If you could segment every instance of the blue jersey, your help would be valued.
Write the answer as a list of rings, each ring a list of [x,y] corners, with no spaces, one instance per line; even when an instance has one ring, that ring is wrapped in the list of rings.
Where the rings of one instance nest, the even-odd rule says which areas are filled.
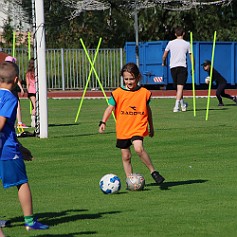
[[[6,160],[22,158],[21,152],[19,150],[19,145],[17,141],[17,138],[14,126],[15,123],[17,110],[18,102],[17,98],[12,94],[9,90],[0,88],[0,116],[1,116],[6,118],[6,122],[1,132],[0,133],[0,159],[2,160]]]

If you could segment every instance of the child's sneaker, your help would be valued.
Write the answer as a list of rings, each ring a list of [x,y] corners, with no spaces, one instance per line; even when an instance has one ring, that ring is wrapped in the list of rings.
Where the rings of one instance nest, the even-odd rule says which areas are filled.
[[[3,228],[7,226],[10,226],[10,221],[6,220],[0,220],[0,228]]]
[[[182,112],[186,112],[187,111],[188,103],[184,103],[183,107],[182,105],[181,108]]]
[[[25,224],[26,229],[27,231],[32,230],[44,230],[49,228],[49,226],[47,225],[45,225],[37,221],[37,218],[32,225],[30,225],[26,223]]]
[[[153,171],[151,175],[152,177],[155,181],[157,184],[162,184],[165,180],[165,178],[158,173],[160,172],[155,171],[154,172]]]
[[[173,112],[180,112],[179,108],[174,107],[173,110]]]

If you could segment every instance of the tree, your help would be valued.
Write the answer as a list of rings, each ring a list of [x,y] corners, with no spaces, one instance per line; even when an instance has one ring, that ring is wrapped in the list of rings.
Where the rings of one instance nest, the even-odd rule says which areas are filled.
[[[5,47],[10,47],[12,45],[13,39],[13,27],[11,25],[12,20],[8,15],[7,21],[4,22],[3,30],[3,34],[2,35],[5,41]]]
[[[96,47],[98,42],[99,36],[103,38],[101,47],[123,47],[127,41],[135,41],[133,9],[126,6],[129,1],[121,0],[110,0],[111,10],[99,11],[87,11],[83,12],[76,18],[70,20],[70,13],[72,9],[68,8],[61,0],[44,0],[45,10],[46,38],[47,47],[51,47],[56,48],[60,47],[69,48],[76,48],[81,47],[78,39],[83,38],[89,48]],[[207,6],[200,5],[193,9],[184,11],[175,11],[165,10],[163,5],[161,4],[154,8],[141,9],[138,14],[139,18],[139,41],[165,40],[169,40],[174,37],[173,30],[175,26],[180,25],[186,28],[186,32],[193,31],[193,36],[196,41],[212,41],[215,29],[217,32],[217,39],[220,41],[236,41],[237,37],[236,33],[237,31],[237,1],[232,1],[230,5],[224,6],[211,5]],[[32,18],[31,5],[31,1],[27,0],[22,0],[22,6],[30,22]],[[18,2],[20,0],[10,0]]]

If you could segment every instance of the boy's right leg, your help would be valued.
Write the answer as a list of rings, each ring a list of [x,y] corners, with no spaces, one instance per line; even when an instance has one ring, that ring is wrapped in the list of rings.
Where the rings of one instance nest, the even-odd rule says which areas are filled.
[[[124,169],[126,176],[127,177],[132,174],[133,171],[131,161],[131,153],[130,148],[126,148],[128,149],[121,149],[122,159],[122,161]]]

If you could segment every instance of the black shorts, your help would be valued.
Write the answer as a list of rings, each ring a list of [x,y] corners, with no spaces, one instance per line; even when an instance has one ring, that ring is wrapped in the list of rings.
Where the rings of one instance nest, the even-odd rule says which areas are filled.
[[[178,85],[185,85],[187,80],[188,74],[187,68],[185,67],[174,67],[176,68],[171,68],[171,73],[173,80],[174,86],[176,87]]]
[[[15,89],[14,89],[11,91],[14,96],[16,96],[16,97],[19,101],[18,91]]]
[[[32,97],[36,97],[36,93],[28,93],[28,98]]]
[[[139,136],[134,136],[130,139],[117,139],[116,147],[121,149],[125,149],[129,148],[132,144],[133,141],[136,140],[142,140],[143,142],[143,137]]]

